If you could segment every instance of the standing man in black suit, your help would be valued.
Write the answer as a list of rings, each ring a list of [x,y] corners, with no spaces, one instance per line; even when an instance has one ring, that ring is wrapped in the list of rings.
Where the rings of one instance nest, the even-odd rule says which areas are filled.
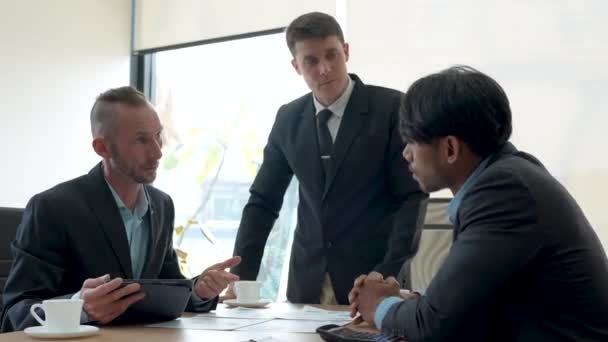
[[[64,298],[80,298],[84,300],[82,322],[110,323],[123,314],[130,305],[142,299],[144,295],[136,283],[122,286],[123,278],[146,279],[183,279],[172,243],[174,216],[173,202],[169,196],[148,184],[154,181],[161,156],[161,124],[155,110],[142,93],[131,87],[124,87],[109,90],[98,97],[91,111],[92,147],[103,160],[85,175],[58,185],[33,197],[28,203],[12,246],[14,258],[11,270],[3,294],[2,331],[22,330],[37,323],[30,314],[30,306],[45,299]],[[237,265],[241,258],[233,257],[206,270],[194,280],[192,295],[186,310],[205,312],[215,307],[218,295],[232,281],[239,278],[223,269]]]
[[[422,189],[427,192],[448,188],[455,194],[447,212],[454,227],[454,242],[444,263],[422,296],[412,295],[406,300],[399,298],[399,286],[393,278],[384,279],[378,272],[359,277],[350,295],[353,313],[358,310],[362,318],[388,334],[402,335],[411,341],[608,341],[608,262],[598,238],[578,205],[568,192],[533,156],[519,151],[508,141],[512,130],[509,101],[500,85],[486,75],[468,67],[456,67],[419,79],[409,89],[404,98],[401,113],[401,133],[407,144],[403,154]]]
[[[402,93],[390,89],[366,85],[354,74],[348,74],[346,65],[349,55],[349,45],[345,43],[341,28],[334,18],[326,14],[315,12],[297,17],[286,30],[287,44],[293,56],[292,66],[303,78],[312,92],[282,106],[279,110],[265,149],[263,163],[250,190],[251,196],[244,209],[233,254],[243,256],[243,263],[230,270],[244,279],[256,279],[266,241],[280,210],[286,189],[294,174],[299,182],[298,216],[291,256],[287,296],[290,301],[300,303],[348,304],[347,295],[356,276],[363,272],[375,270],[384,274],[397,275],[403,263],[415,253],[414,235],[426,206],[426,197],[412,179],[400,175],[408,165],[399,155],[404,146],[398,135],[398,109]],[[227,297],[235,296],[229,289]]]

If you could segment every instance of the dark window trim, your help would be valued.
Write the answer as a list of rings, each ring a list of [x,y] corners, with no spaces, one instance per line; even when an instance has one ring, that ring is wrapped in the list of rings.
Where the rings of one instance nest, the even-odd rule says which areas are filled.
[[[130,85],[136,88],[144,93],[152,103],[154,103],[155,97],[155,63],[156,58],[154,54],[149,54],[145,55],[131,55],[130,78]]]

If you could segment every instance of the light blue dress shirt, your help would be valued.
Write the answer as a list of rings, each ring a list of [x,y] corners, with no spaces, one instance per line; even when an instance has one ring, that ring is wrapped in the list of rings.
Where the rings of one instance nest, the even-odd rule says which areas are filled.
[[[491,157],[489,156],[484,159],[476,168],[466,180],[449,204],[448,209],[449,220],[454,224],[458,210],[464,196],[468,190],[486,167]],[[374,319],[377,328],[380,330],[383,321],[390,307],[399,302],[404,300],[400,297],[389,297],[381,301],[377,307],[375,312]]]
[[[130,250],[130,255],[133,274],[133,279],[140,279],[142,274],[147,254],[148,244],[150,236],[150,223],[146,215],[149,209],[149,203],[148,196],[143,185],[140,189],[136,202],[135,208],[131,211],[124,203],[110,184],[106,181],[108,186],[111,191],[119,210],[124,226]]]

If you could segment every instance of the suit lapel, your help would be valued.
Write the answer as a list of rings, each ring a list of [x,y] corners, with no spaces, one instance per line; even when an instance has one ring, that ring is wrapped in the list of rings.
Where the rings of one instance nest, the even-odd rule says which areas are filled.
[[[123,272],[125,277],[132,278],[133,276],[131,264],[130,251],[124,225],[117,206],[111,192],[106,183],[102,173],[102,167],[100,163],[89,172],[87,180],[91,188],[86,194],[91,209],[99,221],[102,229],[114,252]]]
[[[341,121],[337,136],[335,141],[331,159],[328,178],[325,182],[325,187],[323,193],[323,199],[324,199],[344,160],[350,147],[363,127],[368,113],[368,101],[365,86],[357,76],[351,75],[355,84]]]

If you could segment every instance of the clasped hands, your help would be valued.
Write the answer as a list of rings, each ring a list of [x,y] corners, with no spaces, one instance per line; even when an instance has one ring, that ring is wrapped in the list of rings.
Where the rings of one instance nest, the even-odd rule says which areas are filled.
[[[378,326],[374,319],[377,306],[386,298],[395,296],[407,299],[418,297],[416,294],[409,294],[401,295],[399,282],[392,276],[384,279],[383,275],[377,272],[372,272],[367,275],[362,275],[355,279],[353,287],[348,296],[351,316],[354,318],[353,323],[358,324],[364,321],[373,326]]]

